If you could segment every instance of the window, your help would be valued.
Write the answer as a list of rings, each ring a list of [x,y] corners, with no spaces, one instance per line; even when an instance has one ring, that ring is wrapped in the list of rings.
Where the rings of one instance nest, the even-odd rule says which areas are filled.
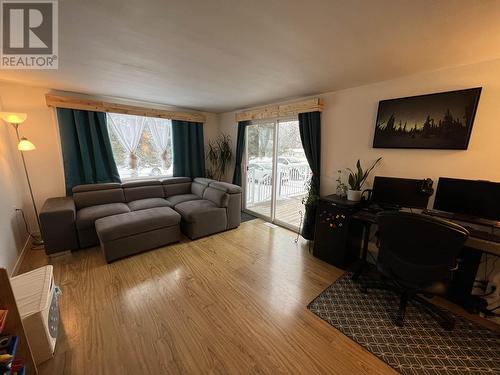
[[[113,153],[121,180],[165,176],[172,176],[172,141],[171,120],[157,118],[111,113],[107,113],[107,121]]]

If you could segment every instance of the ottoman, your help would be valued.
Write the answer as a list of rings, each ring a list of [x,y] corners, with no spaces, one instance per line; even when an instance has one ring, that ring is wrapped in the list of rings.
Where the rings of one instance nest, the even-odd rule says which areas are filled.
[[[180,240],[180,224],[181,216],[169,207],[157,207],[148,209],[114,215],[98,219],[95,222],[96,231],[98,235],[101,247],[107,262],[111,262],[121,258],[166,245]]]

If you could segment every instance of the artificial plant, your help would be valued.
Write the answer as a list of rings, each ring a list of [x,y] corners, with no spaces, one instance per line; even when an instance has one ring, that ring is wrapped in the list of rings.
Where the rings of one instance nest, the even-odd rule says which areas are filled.
[[[208,145],[208,149],[206,153],[206,157],[210,165],[207,169],[206,174],[208,178],[212,178],[217,180],[221,180],[224,176],[229,165],[232,159],[231,140],[230,136],[226,134],[221,134],[214,140],[209,141]]]

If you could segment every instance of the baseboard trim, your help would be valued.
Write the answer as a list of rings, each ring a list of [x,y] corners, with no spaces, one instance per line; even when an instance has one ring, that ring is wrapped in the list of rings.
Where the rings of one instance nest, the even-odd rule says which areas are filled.
[[[21,252],[20,255],[19,255],[10,275],[11,277],[16,276],[23,261],[25,257],[26,253],[31,247],[31,237],[29,234],[28,236],[23,247]]]

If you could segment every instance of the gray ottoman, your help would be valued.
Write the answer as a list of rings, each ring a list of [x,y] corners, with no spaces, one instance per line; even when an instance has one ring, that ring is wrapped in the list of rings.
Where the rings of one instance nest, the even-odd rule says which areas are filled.
[[[159,207],[114,215],[102,218],[95,221],[96,232],[97,232],[102,250],[108,263],[118,259],[172,243],[180,240],[180,224],[181,216],[169,207]]]

